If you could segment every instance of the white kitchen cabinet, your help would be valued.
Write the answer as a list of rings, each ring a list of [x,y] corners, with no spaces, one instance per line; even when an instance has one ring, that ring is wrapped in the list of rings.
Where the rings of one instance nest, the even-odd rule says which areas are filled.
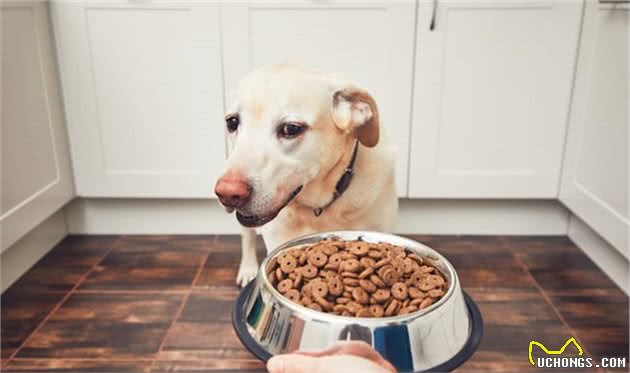
[[[396,178],[399,195],[405,196],[407,192],[407,171],[408,161],[413,59],[413,45],[416,1],[375,2],[371,1],[298,1],[256,2],[225,2],[221,3],[224,72],[227,98],[235,88],[240,78],[256,67],[278,63],[295,63],[313,67],[332,73],[340,73],[368,89],[373,95],[379,107],[383,127],[398,150]]]
[[[434,31],[429,30],[433,11],[433,1],[419,1],[410,163],[410,197],[435,198],[553,198],[557,195],[582,8],[582,1],[540,1],[506,0],[498,1],[440,0],[437,7]]]
[[[628,206],[628,129],[629,125],[628,108],[628,62],[630,4],[612,4],[589,0],[586,4],[573,99],[560,195],[560,200],[627,258],[629,258],[628,237],[630,230]]]
[[[218,2],[86,1],[55,1],[52,13],[60,63],[60,67],[78,195],[86,197],[179,197],[203,198],[212,197],[214,182],[224,168],[225,150],[223,112],[223,89],[221,71]]]
[[[0,2],[1,47],[1,103],[0,136],[1,140],[0,211],[0,251],[3,251],[55,212],[73,197],[73,187],[63,114],[60,97],[46,2],[19,1],[11,2]]]

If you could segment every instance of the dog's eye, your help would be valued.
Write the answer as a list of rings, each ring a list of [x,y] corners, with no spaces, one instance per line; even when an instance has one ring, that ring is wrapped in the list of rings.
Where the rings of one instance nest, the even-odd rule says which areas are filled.
[[[240,125],[240,120],[239,116],[235,114],[236,115],[231,115],[226,118],[226,124],[228,132],[232,133],[233,132],[237,130],[239,125]]]
[[[279,131],[279,135],[284,138],[290,139],[291,138],[297,137],[299,135],[304,131],[305,127],[302,125],[295,123],[285,123],[280,127]]]

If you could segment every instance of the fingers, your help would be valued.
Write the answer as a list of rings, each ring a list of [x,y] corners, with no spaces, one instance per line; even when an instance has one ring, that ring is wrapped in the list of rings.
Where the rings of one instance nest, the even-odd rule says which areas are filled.
[[[317,363],[318,359],[313,357],[299,354],[285,354],[283,355],[276,355],[269,359],[267,363],[267,370],[271,373],[317,373]]]
[[[316,357],[299,354],[287,354],[285,355],[278,355],[271,358],[267,363],[267,368],[270,373],[344,373],[354,371],[365,373],[390,373],[385,368],[369,360],[355,356],[345,355],[337,355]]]
[[[338,342],[338,343],[327,349],[314,351],[296,351],[293,353],[307,356],[318,357],[323,356],[334,355],[341,348],[341,344],[346,342]]]
[[[336,355],[349,355],[367,359],[377,364],[383,368],[391,372],[397,372],[393,365],[383,358],[377,351],[372,348],[372,346],[362,341],[340,341],[329,349],[318,351],[297,351],[294,353],[306,356],[317,357]]]

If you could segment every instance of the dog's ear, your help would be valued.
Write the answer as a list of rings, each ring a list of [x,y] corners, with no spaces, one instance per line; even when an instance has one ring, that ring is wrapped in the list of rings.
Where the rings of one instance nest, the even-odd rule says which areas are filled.
[[[351,83],[347,83],[334,91],[332,101],[333,101],[332,114],[334,121],[339,128],[350,133],[354,133],[358,140],[366,147],[372,147],[376,146],[379,140],[379,115],[377,106],[372,96],[365,90]]]

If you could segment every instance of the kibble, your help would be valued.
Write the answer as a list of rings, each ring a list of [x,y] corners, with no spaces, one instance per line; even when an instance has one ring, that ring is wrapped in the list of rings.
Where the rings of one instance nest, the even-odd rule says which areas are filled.
[[[327,239],[306,247],[288,249],[270,260],[267,269],[267,276],[272,285],[285,297],[291,301],[314,310],[349,317],[384,317],[407,314],[427,308],[443,297],[448,287],[446,279],[441,272],[424,258],[402,247],[384,243],[373,243],[362,241],[347,241]]]
[[[293,288],[293,281],[290,279],[288,278],[283,280],[278,283],[277,288],[280,293],[285,294],[290,290]]]

